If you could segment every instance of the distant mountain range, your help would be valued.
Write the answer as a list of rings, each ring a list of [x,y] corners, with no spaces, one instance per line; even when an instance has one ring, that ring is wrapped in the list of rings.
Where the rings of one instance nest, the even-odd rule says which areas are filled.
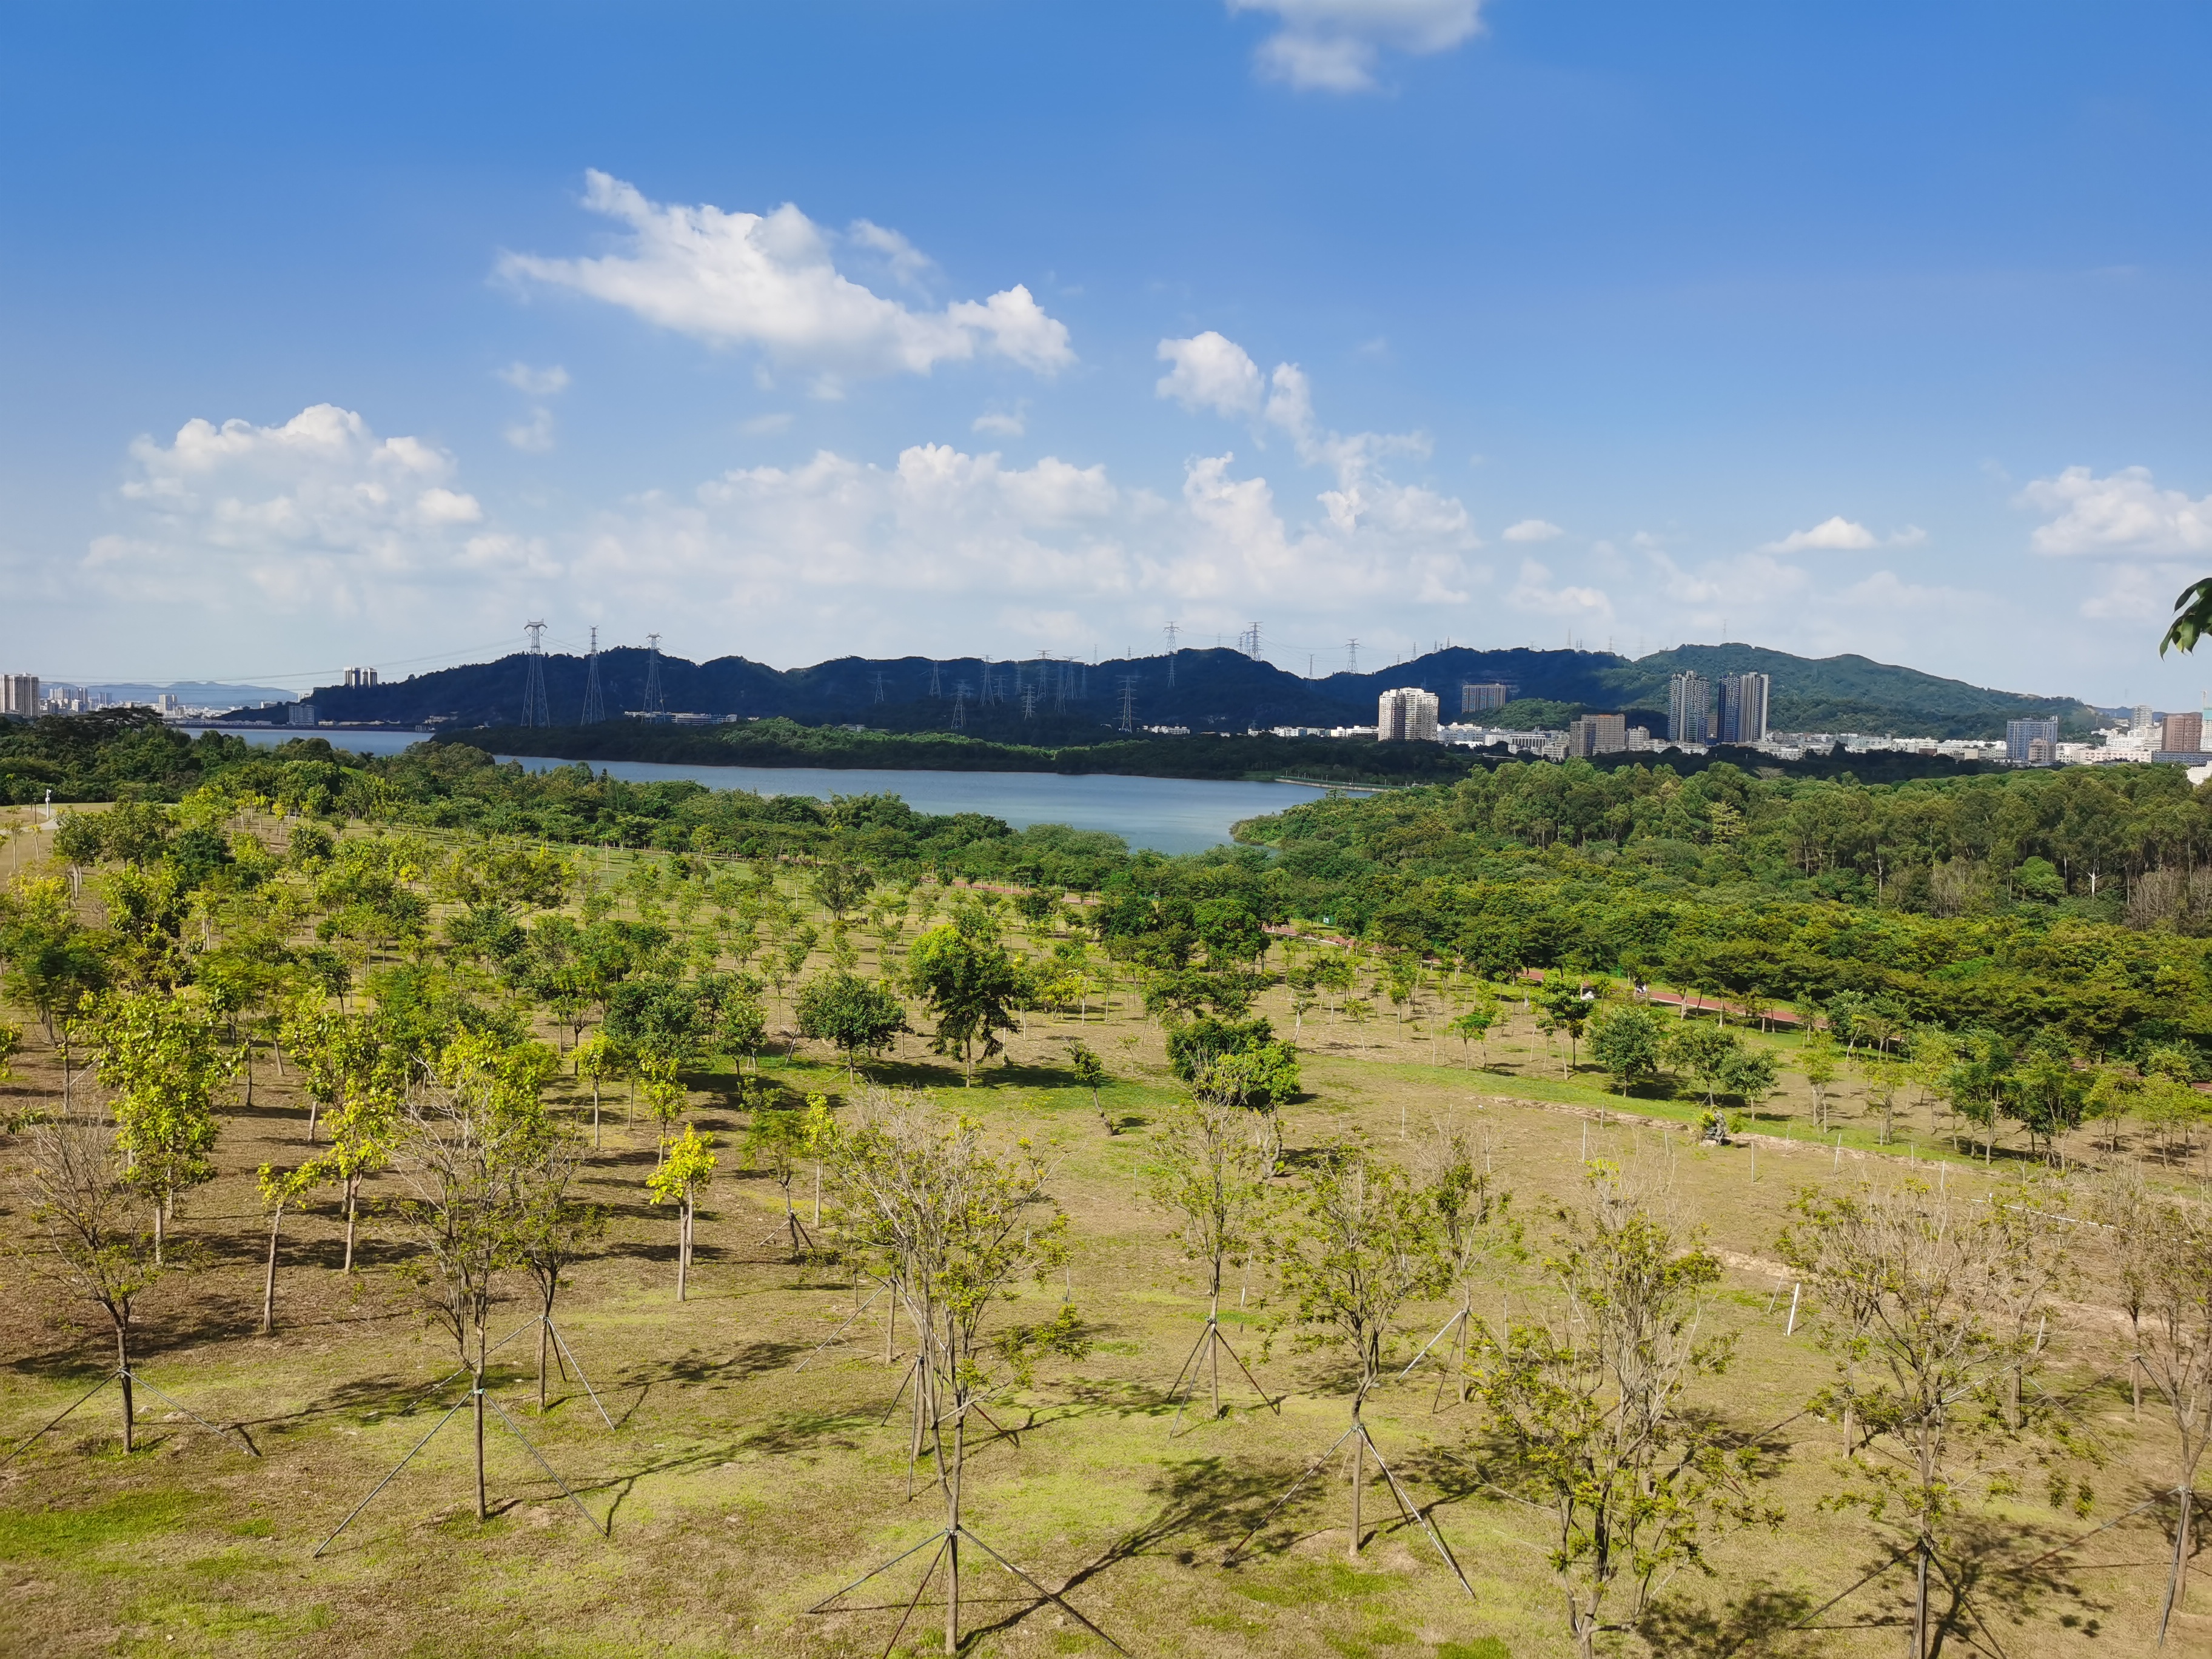
[[[1774,729],[1965,738],[2000,736],[2008,718],[2058,717],[2070,731],[2088,728],[2097,712],[2075,699],[1993,690],[1853,655],[1811,659],[1747,645],[1690,646],[1634,659],[1601,652],[1446,648],[1375,672],[1307,678],[1219,647],[1088,665],[1051,658],[1013,660],[846,658],[782,672],[736,655],[699,663],[666,655],[657,659],[663,709],[718,718],[783,716],[808,725],[848,724],[898,732],[951,730],[957,701],[963,729],[975,737],[1060,744],[1100,740],[1120,725],[1125,694],[1133,725],[1233,732],[1279,726],[1372,725],[1380,691],[1413,685],[1438,693],[1446,722],[1460,717],[1462,684],[1507,682],[1520,702],[1506,716],[1555,726],[1578,712],[1624,710],[1662,734],[1670,675],[1761,672],[1771,676],[1771,723]],[[521,725],[528,659],[520,653],[490,662],[440,670],[372,688],[323,687],[311,696],[325,722],[465,727]],[[651,653],[617,647],[598,658],[604,708],[614,718],[643,709]],[[556,725],[577,723],[585,701],[586,659],[549,654],[543,660],[550,712]],[[283,720],[283,710],[241,711],[241,716]]]
[[[295,691],[276,688],[209,682],[189,681],[162,684],[140,683],[94,683],[86,689],[123,702],[149,702],[160,694],[171,694],[187,707],[220,708],[241,705],[289,702],[300,695]]]

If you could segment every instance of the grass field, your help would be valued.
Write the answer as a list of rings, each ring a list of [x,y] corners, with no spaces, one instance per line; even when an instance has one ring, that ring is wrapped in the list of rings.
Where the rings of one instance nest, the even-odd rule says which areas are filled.
[[[142,1395],[140,1451],[121,1456],[112,1390],[0,1470],[0,1653],[30,1655],[864,1655],[884,1650],[918,1562],[822,1615],[809,1607],[930,1532],[941,1514],[926,1468],[909,1498],[904,1407],[887,1413],[911,1344],[872,1310],[817,1352],[856,1304],[850,1277],[787,1261],[775,1182],[742,1168],[729,1072],[690,1077],[696,1122],[720,1135],[726,1157],[702,1216],[690,1300],[674,1300],[674,1220],[644,1202],[653,1141],[616,1097],[588,1194],[613,1215],[605,1253],[577,1271],[557,1318],[615,1425],[559,1376],[540,1419],[526,1341],[496,1375],[496,1396],[590,1514],[590,1525],[517,1441],[492,1431],[493,1520],[471,1518],[465,1413],[446,1427],[319,1559],[317,1545],[458,1397],[453,1350],[416,1311],[392,1238],[370,1223],[355,1274],[338,1273],[339,1226],[326,1194],[287,1228],[276,1336],[257,1335],[264,1228],[251,1171],[298,1157],[305,1112],[265,1060],[251,1109],[226,1116],[220,1181],[193,1195],[179,1227],[201,1260],[148,1297],[143,1374],[184,1407],[244,1435],[214,1437]],[[1175,1095],[1158,1032],[1117,1007],[1079,1029],[1118,1077],[1104,1097],[1114,1136],[1058,1067],[1077,1025],[1037,1018],[969,1088],[913,1039],[872,1072],[1048,1146],[1076,1243],[1069,1274],[1024,1293],[1047,1308],[1072,1297],[1096,1346],[992,1409],[1013,1435],[985,1440],[968,1467],[968,1517],[979,1533],[1135,1653],[1524,1659],[1568,1650],[1542,1518],[1486,1488],[1476,1419],[1426,1370],[1370,1403],[1375,1435],[1467,1568],[1472,1598],[1374,1489],[1362,1557],[1352,1562],[1342,1474],[1310,1486],[1234,1568],[1223,1557],[1346,1421],[1342,1363],[1265,1335],[1276,1308],[1259,1273],[1232,1293],[1224,1325],[1281,1404],[1279,1415],[1234,1386],[1222,1421],[1176,1414],[1164,1395],[1204,1319],[1204,1300],[1140,1190],[1149,1122]],[[1548,1206],[1577,1201],[1584,1158],[1605,1156],[1665,1175],[1671,1204],[1729,1266],[1707,1323],[1741,1333],[1738,1364],[1699,1404],[1764,1443],[1783,1528],[1734,1533],[1667,1590],[1658,1619],[1620,1652],[1895,1655],[1904,1648],[1902,1573],[1847,1591],[1887,1553],[1863,1517],[1820,1507],[1834,1480],[1837,1429],[1802,1412],[1828,1366],[1802,1332],[1785,1336],[1790,1285],[1774,1243],[1796,1189],[1926,1158],[1928,1137],[1885,1148],[1848,1092],[1840,1141],[1811,1138],[1801,1092],[1769,1103],[1754,1140],[1720,1149],[1692,1144],[1694,1103],[1611,1097],[1516,1017],[1472,1057],[1388,1016],[1362,1030],[1304,1018],[1305,1096],[1285,1111],[1290,1152],[1361,1134],[1385,1156],[1440,1112],[1480,1119],[1540,1255]],[[1943,1651],[2039,1656],[2150,1652],[2167,1546],[2154,1516],[2128,1521],[2023,1577],[2009,1569],[2141,1502],[2161,1480],[2155,1416],[2131,1417],[2108,1297],[2087,1284],[2053,1336],[2059,1376],[2104,1457],[2087,1522],[2026,1495],[1986,1517],[1982,1638],[1954,1637]],[[65,1294],[37,1253],[21,1185],[9,1187],[0,1238],[0,1435],[24,1436],[100,1379],[109,1351],[104,1318]],[[1109,1651],[1061,1611],[1000,1573],[971,1576],[968,1651],[988,1656]],[[0,1097],[16,1113],[59,1092],[55,1058],[35,1030]],[[774,1088],[849,1101],[844,1070],[800,1051],[763,1069]],[[2212,1588],[2178,1620],[2170,1651],[2212,1652]],[[1534,1266],[1504,1270],[1477,1304],[1488,1318],[1535,1292]],[[1948,1157],[1938,1179],[1966,1203],[1989,1190],[1978,1158]],[[926,1604],[900,1649],[937,1651],[942,1614]],[[1449,1311],[1437,1306],[1407,1320],[1407,1356]],[[20,1176],[26,1142],[8,1138],[0,1161]]]

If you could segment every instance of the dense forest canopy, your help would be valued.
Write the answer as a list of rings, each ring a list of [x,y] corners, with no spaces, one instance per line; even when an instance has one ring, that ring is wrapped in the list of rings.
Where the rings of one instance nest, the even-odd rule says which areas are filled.
[[[579,765],[533,774],[463,745],[422,745],[392,758],[346,756],[317,738],[263,749],[216,733],[195,738],[113,714],[10,729],[0,769],[20,800],[56,785],[82,798],[177,801],[194,793],[265,801],[287,812],[569,843],[647,847],[692,854],[857,861],[883,872],[1106,894],[1122,934],[1188,931],[1193,907],[1231,902],[1256,923],[1300,926],[1505,975],[1529,967],[1621,975],[1757,1000],[1827,1004],[1841,995],[1880,1003],[1903,1022],[2058,1036],[2080,1051],[2125,1053],[2178,1041],[2212,1045],[2205,935],[2212,933],[2212,796],[2169,767],[2077,769],[1880,785],[1757,775],[1723,763],[1684,778],[1665,765],[1506,764],[1445,784],[1364,799],[1332,798],[1239,826],[1240,845],[1177,859],[1129,851],[1116,836],[1050,825],[1018,832],[988,815],[925,816],[890,796],[772,797],[684,782],[629,784]]]

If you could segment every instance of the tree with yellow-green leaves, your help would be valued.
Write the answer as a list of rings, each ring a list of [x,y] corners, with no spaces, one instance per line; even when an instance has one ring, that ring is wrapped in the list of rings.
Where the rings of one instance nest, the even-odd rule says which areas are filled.
[[[168,1225],[181,1194],[215,1178],[213,1154],[218,1132],[215,1101],[238,1070],[238,1056],[222,1042],[216,1020],[199,1004],[159,990],[117,994],[101,1002],[86,1023],[100,1081],[112,1091],[118,1141],[125,1154],[129,1181],[153,1204],[155,1261],[162,1262]]]
[[[284,1211],[323,1180],[326,1172],[313,1162],[287,1170],[265,1162],[258,1171],[257,1185],[270,1225],[265,1262],[260,1334],[273,1335],[281,1225]]]
[[[686,1300],[689,1273],[693,1257],[695,1224],[697,1200],[711,1180],[719,1160],[713,1150],[714,1134],[701,1134],[694,1125],[687,1124],[683,1135],[666,1146],[661,1163],[647,1178],[652,1204],[676,1204],[679,1212],[677,1289],[678,1301]]]
[[[589,1084],[592,1095],[591,1134],[593,1149],[601,1146],[601,1102],[603,1088],[607,1082],[623,1074],[629,1062],[621,1045],[601,1031],[577,1042],[572,1050],[572,1061],[577,1079]]]

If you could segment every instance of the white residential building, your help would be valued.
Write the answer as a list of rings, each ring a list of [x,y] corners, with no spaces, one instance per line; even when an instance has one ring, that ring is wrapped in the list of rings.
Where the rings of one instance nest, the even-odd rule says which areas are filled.
[[[1382,692],[1378,701],[1377,741],[1439,741],[1438,730],[1439,700],[1437,695],[1417,688],[1402,688]]]
[[[42,712],[40,680],[38,676],[31,674],[0,674],[0,715],[13,715],[27,719],[35,718]]]

